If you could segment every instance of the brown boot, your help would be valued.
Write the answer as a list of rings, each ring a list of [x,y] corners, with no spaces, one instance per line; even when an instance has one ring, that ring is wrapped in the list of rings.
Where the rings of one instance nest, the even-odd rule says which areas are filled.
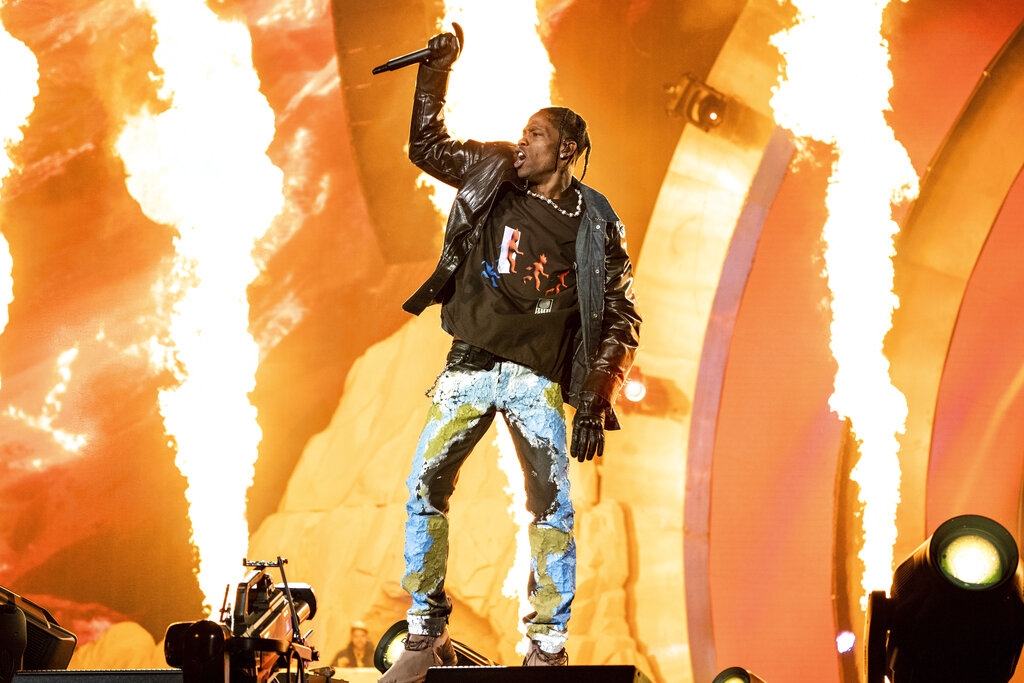
[[[568,656],[564,647],[558,653],[552,654],[541,649],[536,641],[531,641],[529,650],[523,662],[522,666],[568,666]]]
[[[419,683],[424,680],[428,669],[435,666],[455,666],[457,657],[446,626],[440,636],[409,635],[405,640],[403,652],[388,671],[379,679],[377,683]]]

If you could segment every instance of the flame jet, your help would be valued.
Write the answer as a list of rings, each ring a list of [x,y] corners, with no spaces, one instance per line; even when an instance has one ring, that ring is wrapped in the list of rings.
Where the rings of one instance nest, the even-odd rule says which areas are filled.
[[[193,541],[199,556],[198,580],[206,608],[211,608],[237,574],[240,561],[247,554],[246,491],[252,482],[261,434],[248,394],[254,387],[259,351],[248,331],[247,285],[259,274],[251,251],[283,206],[283,174],[265,155],[275,133],[273,112],[259,89],[260,83],[252,64],[251,37],[245,25],[220,20],[201,0],[136,0],[136,5],[154,17],[155,57],[162,85],[160,96],[168,107],[158,112],[145,110],[128,118],[115,147],[125,165],[127,188],[150,219],[176,227],[175,255],[170,274],[154,291],[162,308],[169,308],[167,328],[152,344],[152,362],[172,372],[178,384],[160,391],[159,402],[165,428],[177,450],[176,464],[185,477]]]
[[[517,602],[520,621],[520,630],[525,637],[525,626],[520,619],[532,611],[527,591],[527,585],[530,569],[529,527],[533,519],[526,506],[525,480],[507,424],[503,417],[494,421],[497,431],[495,442],[499,454],[498,465],[506,477],[508,484],[503,490],[510,498],[509,511],[517,528],[515,540],[515,555],[513,563],[502,585],[502,595]],[[524,640],[517,644],[516,651],[525,656],[528,645]]]
[[[34,100],[38,93],[38,63],[31,50],[8,33],[0,22],[0,64],[4,65],[0,72],[0,92],[4,92],[0,104],[0,198],[2,198],[2,183],[15,166],[9,152],[22,138],[22,130],[34,108]],[[13,301],[13,261],[7,241],[0,231],[0,335],[5,330],[9,320],[8,308]]]
[[[826,197],[828,218],[822,232],[832,315],[830,348],[838,365],[829,407],[850,421],[862,454],[850,477],[859,484],[863,514],[864,545],[859,555],[864,564],[862,610],[870,590],[886,590],[891,582],[901,475],[896,434],[904,433],[907,408],[903,394],[892,385],[882,345],[898,301],[893,291],[894,238],[899,229],[892,217],[892,203],[911,199],[917,194],[917,177],[907,154],[886,122],[884,112],[890,109],[888,95],[893,83],[887,46],[881,34],[882,15],[890,0],[793,0],[799,15],[794,26],[771,39],[785,59],[784,73],[771,101],[777,122],[800,136],[831,144],[835,154]]]

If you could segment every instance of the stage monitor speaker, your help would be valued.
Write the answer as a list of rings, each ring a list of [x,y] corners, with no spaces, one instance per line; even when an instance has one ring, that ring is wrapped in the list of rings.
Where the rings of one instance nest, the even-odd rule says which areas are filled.
[[[612,666],[525,667],[436,667],[428,670],[425,683],[478,683],[483,680],[492,683],[651,683],[650,679],[634,666],[616,665]]]
[[[27,633],[25,613],[12,604],[0,604],[0,683],[10,683],[14,673],[22,668],[23,657],[27,642]]]
[[[0,586],[0,605],[12,605],[25,615],[27,641],[25,646],[21,668],[25,670],[44,670],[66,669],[77,644],[77,637],[72,633],[60,627],[49,612],[32,602]]]

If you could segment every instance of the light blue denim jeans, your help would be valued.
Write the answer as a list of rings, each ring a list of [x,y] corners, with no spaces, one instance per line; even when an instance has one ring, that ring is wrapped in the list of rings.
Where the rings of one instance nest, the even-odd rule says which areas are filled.
[[[409,490],[405,536],[406,571],[401,584],[414,600],[407,617],[412,634],[439,635],[444,629],[452,605],[444,590],[448,549],[448,508],[460,467],[500,410],[506,419],[525,478],[528,511],[534,516],[529,532],[531,559],[529,598],[534,611],[526,617],[527,635],[550,653],[563,648],[575,587],[576,560],[573,527],[573,509],[569,494],[568,459],[563,402],[559,385],[516,363],[501,360],[488,370],[446,370],[438,379],[432,405],[419,440],[407,485]]]

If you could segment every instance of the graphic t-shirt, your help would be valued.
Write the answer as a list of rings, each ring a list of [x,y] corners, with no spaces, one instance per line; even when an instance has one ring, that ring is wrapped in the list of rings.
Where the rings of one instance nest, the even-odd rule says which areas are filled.
[[[454,293],[442,308],[442,316],[447,328],[458,338],[507,359],[523,364],[549,379],[559,381],[573,351],[572,342],[580,326],[575,269],[575,243],[581,219],[567,217],[545,202],[508,187],[498,198],[485,225],[483,234],[456,273]],[[576,188],[570,188],[556,204],[569,213],[574,213],[580,200]]]

